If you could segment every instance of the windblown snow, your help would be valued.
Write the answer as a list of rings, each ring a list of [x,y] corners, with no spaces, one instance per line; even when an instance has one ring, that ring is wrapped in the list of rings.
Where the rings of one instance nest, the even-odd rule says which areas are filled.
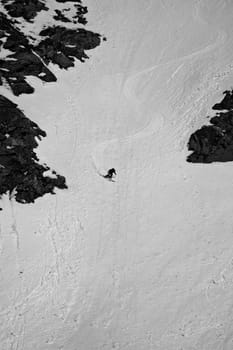
[[[39,159],[66,176],[68,191],[57,191],[56,196],[47,195],[37,200],[35,204],[22,205],[3,196],[0,230],[0,269],[1,276],[0,299],[0,350],[207,350],[233,350],[232,304],[233,296],[233,214],[233,163],[197,164],[187,163],[187,142],[191,133],[208,122],[207,115],[211,115],[211,106],[221,99],[223,91],[233,86],[233,3],[228,0],[146,0],[87,0],[89,29],[107,36],[107,40],[90,53],[91,59],[83,64],[79,62],[67,72],[50,65],[59,82],[44,84],[32,77],[28,79],[36,88],[34,95],[13,96],[4,90],[4,94],[19,105],[48,135],[38,148]],[[100,176],[113,167],[117,170],[116,183],[110,182]]]

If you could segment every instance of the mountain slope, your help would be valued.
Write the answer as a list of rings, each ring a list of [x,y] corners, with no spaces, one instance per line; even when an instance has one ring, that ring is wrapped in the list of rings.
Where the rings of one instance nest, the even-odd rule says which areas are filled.
[[[52,64],[49,65],[59,81],[44,85],[34,78],[28,78],[35,89],[35,94],[20,96],[20,106],[47,134],[37,151],[40,159],[59,171],[62,169],[70,190],[38,199],[34,205],[22,206],[3,197],[4,210],[1,214],[1,306],[1,343],[4,349],[36,350],[117,349],[125,350],[232,349],[232,214],[232,164],[194,164],[186,162],[188,141],[191,133],[208,122],[205,115],[211,115],[211,106],[221,99],[223,90],[230,89],[232,80],[232,3],[226,0],[198,1],[141,1],[87,0],[89,29],[105,34],[108,40],[91,53],[91,59],[84,64],[77,62],[73,69],[65,71]],[[114,166],[117,172],[116,182],[112,183],[99,176]]]

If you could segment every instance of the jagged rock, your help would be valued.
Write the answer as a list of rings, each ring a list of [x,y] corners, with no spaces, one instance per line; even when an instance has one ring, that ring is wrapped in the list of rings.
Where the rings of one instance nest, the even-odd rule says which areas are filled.
[[[16,96],[25,93],[29,94],[34,92],[34,88],[26,81],[27,76],[34,76],[45,82],[53,82],[57,80],[54,74],[48,69],[47,65],[51,62],[65,69],[74,66],[75,57],[82,62],[88,57],[85,51],[92,49],[101,44],[101,35],[82,29],[70,29],[60,26],[49,27],[44,29],[40,32],[41,41],[34,44],[30,43],[28,39],[5,14],[0,13],[0,49],[5,49],[11,51],[11,53],[7,52],[6,57],[0,59],[0,85],[6,82]],[[78,18],[82,18],[82,14],[86,13],[86,8],[82,6],[82,12]]]
[[[54,19],[58,21],[67,22],[73,22],[63,14],[62,11],[56,9],[56,11],[55,9],[56,15],[53,16]]]
[[[221,102],[216,104],[212,107],[212,109],[217,110],[229,110],[233,109],[233,91],[225,91],[222,93],[226,95],[225,96]]]
[[[82,24],[84,25],[87,24],[87,21],[85,17],[84,17],[87,12],[88,12],[87,7],[83,6],[79,4],[75,4],[77,5],[74,5],[76,9],[76,16],[75,14],[74,19],[77,19],[77,22]],[[76,24],[76,21],[74,21],[75,22]]]
[[[101,41],[101,35],[82,29],[70,29],[58,26],[44,28],[38,35],[42,36],[36,39],[31,36],[27,37],[19,28],[21,22],[13,19],[22,17],[31,23],[39,11],[48,10],[43,0],[1,0],[9,15],[0,13],[0,48],[1,52],[0,67],[0,85],[8,86],[16,96],[25,93],[33,93],[34,89],[27,81],[27,76],[34,76],[46,82],[56,81],[56,77],[47,66],[50,62],[66,69],[74,65],[75,57],[83,62],[88,57],[85,51],[92,49],[99,45]],[[45,131],[41,130],[38,125],[26,117],[13,102],[0,95],[0,197],[5,193],[14,194],[16,201],[23,203],[32,203],[37,198],[47,193],[54,194],[55,187],[63,189],[67,188],[65,178],[53,171],[53,177],[44,176],[45,171],[49,170],[49,166],[39,164],[39,160],[34,150],[38,146],[37,139],[47,136]],[[87,7],[83,6],[81,0],[55,0],[61,3],[73,3],[76,13],[72,18],[72,22],[86,24],[87,22],[84,16],[87,12]],[[65,22],[69,20],[60,10],[56,10],[55,19]]]
[[[2,0],[2,2],[9,15],[16,18],[21,17],[22,17],[27,21],[31,22],[38,13],[39,12],[43,10],[48,10],[43,1],[39,0]]]
[[[73,23],[80,23],[84,25],[87,24],[87,21],[85,17],[84,17],[87,12],[88,12],[87,7],[82,5],[82,1],[80,0],[55,0],[59,3],[75,3],[74,5],[76,9],[76,13],[74,17],[73,15]]]
[[[38,145],[36,138],[40,140],[47,135],[45,131],[41,130],[37,124],[25,117],[22,111],[19,110],[16,105],[0,94],[0,196],[7,193],[11,194],[14,190],[16,201],[23,203],[29,203],[34,202],[36,198],[40,197],[47,193],[54,193],[54,187],[63,189],[67,187],[64,177],[56,174],[56,177],[51,178],[43,175],[45,171],[49,170],[49,166],[38,164],[39,160],[34,150]]]
[[[88,57],[84,51],[92,49],[100,44],[100,35],[84,29],[80,29],[76,30],[72,29],[68,29],[59,26],[55,26],[44,29],[40,33],[41,36],[45,36],[46,38],[40,42],[38,46],[35,49],[36,53],[41,56],[46,64],[50,62],[57,64],[62,68],[66,68],[70,67],[74,65],[74,56],[78,59],[83,62]]]
[[[12,51],[5,59],[0,59],[0,85],[3,85],[3,78],[7,82],[15,95],[17,96],[23,93],[33,93],[34,91],[33,87],[26,81],[26,76],[35,76],[40,79],[47,82],[52,82],[56,81],[55,75],[47,68],[39,57],[33,52],[33,48],[26,37],[14,26],[13,22],[8,19],[4,14],[0,14],[0,26],[5,34],[5,42],[1,44],[1,48]]]
[[[200,129],[193,133],[190,137],[188,144],[188,150],[192,151],[194,152],[187,157],[187,162],[202,163],[210,163],[216,161],[220,162],[233,161],[233,110],[231,110],[233,106],[233,98],[232,91],[225,91],[224,94],[226,95],[220,103],[213,106],[213,109],[220,109],[220,108],[224,110],[228,109],[228,111],[219,113],[215,116],[210,119],[210,123],[213,125],[204,126]]]

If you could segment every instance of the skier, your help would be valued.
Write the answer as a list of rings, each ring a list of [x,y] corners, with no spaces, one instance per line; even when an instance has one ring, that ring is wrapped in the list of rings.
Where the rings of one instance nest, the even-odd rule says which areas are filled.
[[[93,160],[92,164],[98,175],[99,175],[104,178],[109,180],[110,181],[115,182],[113,178],[115,178],[116,174],[116,172],[115,168],[113,168],[109,169],[106,175],[103,175],[99,170],[96,165],[94,161]]]
[[[110,180],[111,181],[113,181],[113,175],[115,178],[116,174],[116,170],[114,168],[110,168],[112,169],[109,169],[107,174],[105,175],[103,175],[103,177]]]

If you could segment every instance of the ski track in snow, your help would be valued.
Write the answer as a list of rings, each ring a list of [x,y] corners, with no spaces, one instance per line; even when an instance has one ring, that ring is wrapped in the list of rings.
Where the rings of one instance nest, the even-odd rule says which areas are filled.
[[[77,350],[102,350],[106,349],[133,350],[182,350],[219,349],[231,350],[232,332],[231,320],[232,303],[228,302],[228,310],[222,303],[232,298],[232,258],[230,250],[231,241],[225,245],[226,255],[216,248],[206,256],[208,248],[204,239],[223,243],[217,236],[211,236],[214,217],[201,221],[203,233],[196,223],[208,202],[201,198],[199,192],[204,189],[195,182],[195,173],[189,172],[187,176],[192,188],[187,192],[185,180],[181,188],[179,174],[171,156],[169,169],[163,156],[170,152],[171,144],[188,133],[191,122],[184,118],[168,130],[168,117],[163,110],[151,111],[150,119],[143,125],[132,125],[132,131],[125,136],[115,136],[100,142],[94,140],[80,148],[79,141],[80,120],[83,111],[73,95],[65,92],[66,105],[72,115],[74,126],[68,162],[70,169],[77,171],[74,177],[78,191],[70,194],[68,200],[64,197],[59,198],[59,194],[49,202],[51,206],[42,212],[45,216],[39,230],[43,244],[41,248],[41,264],[36,278],[29,262],[24,261],[21,251],[25,243],[17,209],[11,201],[11,225],[9,231],[15,242],[9,253],[14,252],[17,273],[25,265],[31,273],[30,278],[23,275],[10,291],[8,304],[0,310],[3,327],[2,340],[3,350]],[[139,114],[143,112],[143,102],[138,101],[137,88],[140,83],[152,79],[156,71],[170,68],[172,72],[164,84],[171,84],[192,61],[212,54],[214,50],[225,45],[229,38],[224,30],[220,29],[215,41],[192,53],[164,62],[165,53],[173,48],[166,44],[155,64],[133,73],[123,72],[119,95],[137,108]],[[96,180],[96,174],[103,174],[106,169],[105,154],[112,154],[120,165],[115,184]],[[203,98],[192,91],[187,100],[179,102],[182,109],[191,100],[198,105]],[[3,256],[6,236],[4,225],[0,225],[0,257]],[[200,6],[198,1],[193,8],[195,21],[206,23],[201,15]],[[101,15],[101,6],[93,0],[94,7],[98,10],[96,23],[101,27],[105,22]],[[159,1],[167,16],[172,20],[173,15],[165,1]],[[134,49],[127,55],[128,65],[133,65],[136,59]],[[140,147],[147,149],[154,148],[149,154],[137,153]],[[142,156],[148,157],[147,169],[143,169]],[[185,189],[181,204],[177,188]],[[184,218],[183,226],[175,217],[181,212]],[[165,207],[167,195],[174,208]],[[82,161],[86,168],[81,172],[78,160]],[[194,205],[188,201],[189,193],[193,196]],[[185,109],[185,113],[191,113],[193,105]],[[226,67],[226,75],[231,73],[232,67]],[[145,8],[153,10],[153,1]],[[168,218],[164,218],[164,210],[168,210]],[[204,193],[210,197],[211,188]],[[149,180],[152,173],[153,189]],[[114,1],[116,12],[120,9]],[[137,204],[136,190],[140,196]],[[153,212],[149,213],[148,201]],[[72,82],[76,87],[76,78]],[[121,160],[125,156],[129,161]],[[114,117],[118,115],[116,109]]]
[[[141,77],[141,75],[145,75],[152,72],[156,69],[164,67],[181,62],[180,66],[174,71],[170,79],[174,76],[183,65],[185,62],[193,58],[207,53],[215,49],[221,44],[225,41],[226,35],[223,31],[220,31],[218,36],[216,42],[208,45],[202,49],[196,51],[188,55],[183,56],[178,58],[177,59],[168,61],[168,62],[156,64],[141,71],[137,72],[127,79],[126,83],[124,87],[124,93],[128,98],[132,98],[132,92],[134,91],[134,87],[137,83],[137,79]],[[135,98],[134,95],[133,98]]]
[[[215,49],[225,41],[226,35],[224,31],[219,31],[216,42],[210,44],[201,49],[196,51],[192,53],[164,63],[159,63],[152,66],[144,69],[135,73],[128,77],[125,76],[122,80],[122,86],[121,91],[128,100],[132,100],[136,106],[138,103],[137,97],[135,94],[135,89],[137,85],[138,80],[146,78],[147,74],[154,73],[155,70],[172,65],[176,66],[177,62],[181,64],[176,68],[167,82],[173,79],[178,72],[185,64],[185,62],[210,52]],[[163,128],[164,122],[164,115],[158,114],[154,120],[153,120],[146,126],[132,134],[124,138],[119,139],[115,138],[105,141],[95,145],[95,150],[93,155],[92,153],[92,160],[94,163],[97,170],[101,168],[101,165],[96,165],[99,163],[97,158],[102,159],[104,151],[107,147],[116,142],[123,144],[131,142],[136,142],[138,138],[146,138],[151,135],[155,134],[159,137],[159,131]],[[75,144],[74,149],[76,149],[77,139],[77,134],[75,140]],[[161,53],[161,57],[163,53]],[[72,101],[71,104],[73,106]]]

